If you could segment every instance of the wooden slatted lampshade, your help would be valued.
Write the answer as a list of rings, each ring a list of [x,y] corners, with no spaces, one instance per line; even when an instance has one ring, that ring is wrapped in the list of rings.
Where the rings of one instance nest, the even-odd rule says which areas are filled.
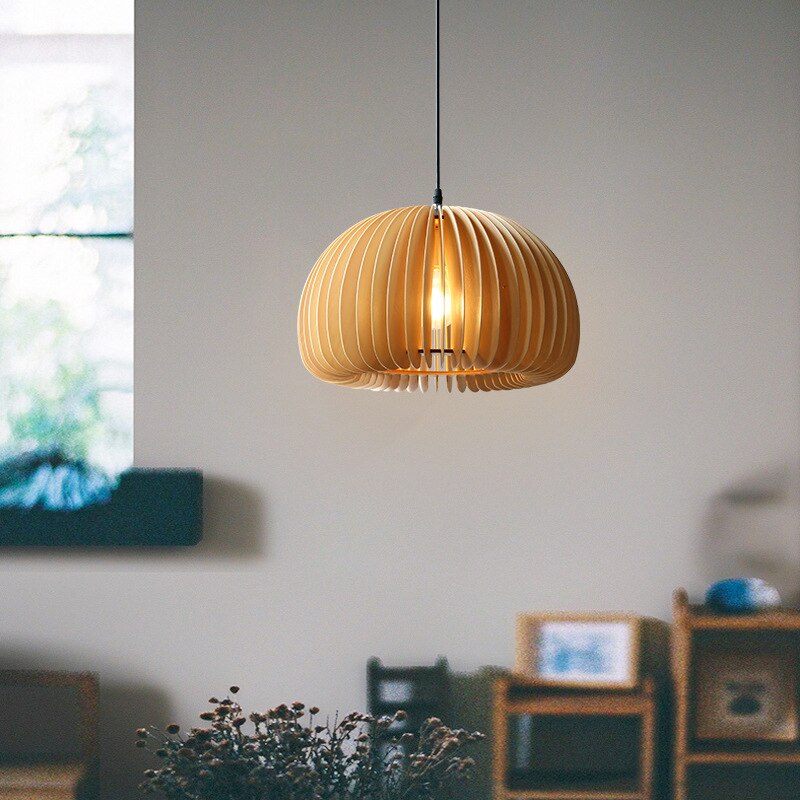
[[[400,208],[374,215],[349,228],[328,246],[313,268],[303,290],[298,317],[299,348],[304,365],[316,377],[332,383],[376,390],[409,390],[439,388],[479,391],[522,388],[547,383],[564,375],[576,361],[579,341],[579,312],[573,287],[561,263],[543,242],[518,223],[494,213],[455,206],[432,205]]]

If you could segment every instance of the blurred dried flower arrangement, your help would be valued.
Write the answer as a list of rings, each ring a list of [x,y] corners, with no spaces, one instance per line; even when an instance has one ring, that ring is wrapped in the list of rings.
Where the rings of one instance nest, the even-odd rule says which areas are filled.
[[[434,716],[424,722],[417,733],[406,731],[391,737],[392,730],[402,728],[407,716],[404,711],[381,717],[355,712],[318,722],[320,709],[296,702],[245,715],[241,706],[230,697],[209,699],[215,708],[201,713],[200,718],[210,724],[206,727],[194,727],[184,736],[176,723],[163,730],[139,728],[136,747],[149,750],[162,761],[159,768],[146,770],[141,789],[146,793],[160,793],[172,800],[261,800],[265,798],[285,800],[440,800],[451,795],[460,782],[470,778],[475,762],[471,757],[462,755],[463,748],[484,738],[482,733],[449,728]],[[238,694],[238,687],[233,686],[229,693]]]

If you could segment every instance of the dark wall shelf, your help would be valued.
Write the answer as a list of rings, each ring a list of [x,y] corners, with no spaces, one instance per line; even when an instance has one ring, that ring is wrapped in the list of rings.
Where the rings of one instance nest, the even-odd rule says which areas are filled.
[[[202,537],[202,502],[203,476],[199,470],[134,469],[124,472],[109,502],[71,511],[58,511],[42,509],[0,508],[0,547],[110,547],[187,546],[196,545]]]

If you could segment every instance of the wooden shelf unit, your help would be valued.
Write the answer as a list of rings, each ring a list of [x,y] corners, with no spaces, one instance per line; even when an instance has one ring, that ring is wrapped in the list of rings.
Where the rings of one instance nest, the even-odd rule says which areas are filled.
[[[800,652],[800,612],[784,609],[744,615],[727,615],[715,613],[705,607],[689,604],[687,593],[679,589],[674,594],[671,657],[675,709],[674,714],[673,770],[674,800],[708,800],[725,783],[726,800],[779,800],[800,798],[800,742],[751,742],[739,740],[699,740],[694,731],[694,716],[696,704],[695,670],[701,653],[710,653],[716,650],[752,652],[775,647]],[[762,794],[754,795],[746,782],[750,780],[754,786],[766,786],[768,781],[774,781]]]
[[[493,772],[494,800],[652,800],[656,797],[657,749],[660,697],[655,679],[644,676],[638,689],[631,691],[612,691],[564,689],[541,685],[521,677],[512,676],[498,679],[494,686],[493,719]],[[635,768],[624,770],[625,774],[604,773],[593,770],[569,772],[569,758],[558,757],[566,767],[554,773],[510,769],[510,718],[524,716],[578,721],[605,718],[635,722],[629,729],[637,732]],[[528,786],[520,786],[520,774],[530,781]],[[574,740],[576,749],[585,750],[585,746]]]

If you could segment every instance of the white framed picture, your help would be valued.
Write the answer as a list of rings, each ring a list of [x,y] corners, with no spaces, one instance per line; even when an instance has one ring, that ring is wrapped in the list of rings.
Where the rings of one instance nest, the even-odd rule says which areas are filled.
[[[534,681],[556,685],[589,686],[600,688],[632,688],[638,683],[638,666],[640,627],[638,618],[626,615],[525,615],[518,617],[516,672]]]

